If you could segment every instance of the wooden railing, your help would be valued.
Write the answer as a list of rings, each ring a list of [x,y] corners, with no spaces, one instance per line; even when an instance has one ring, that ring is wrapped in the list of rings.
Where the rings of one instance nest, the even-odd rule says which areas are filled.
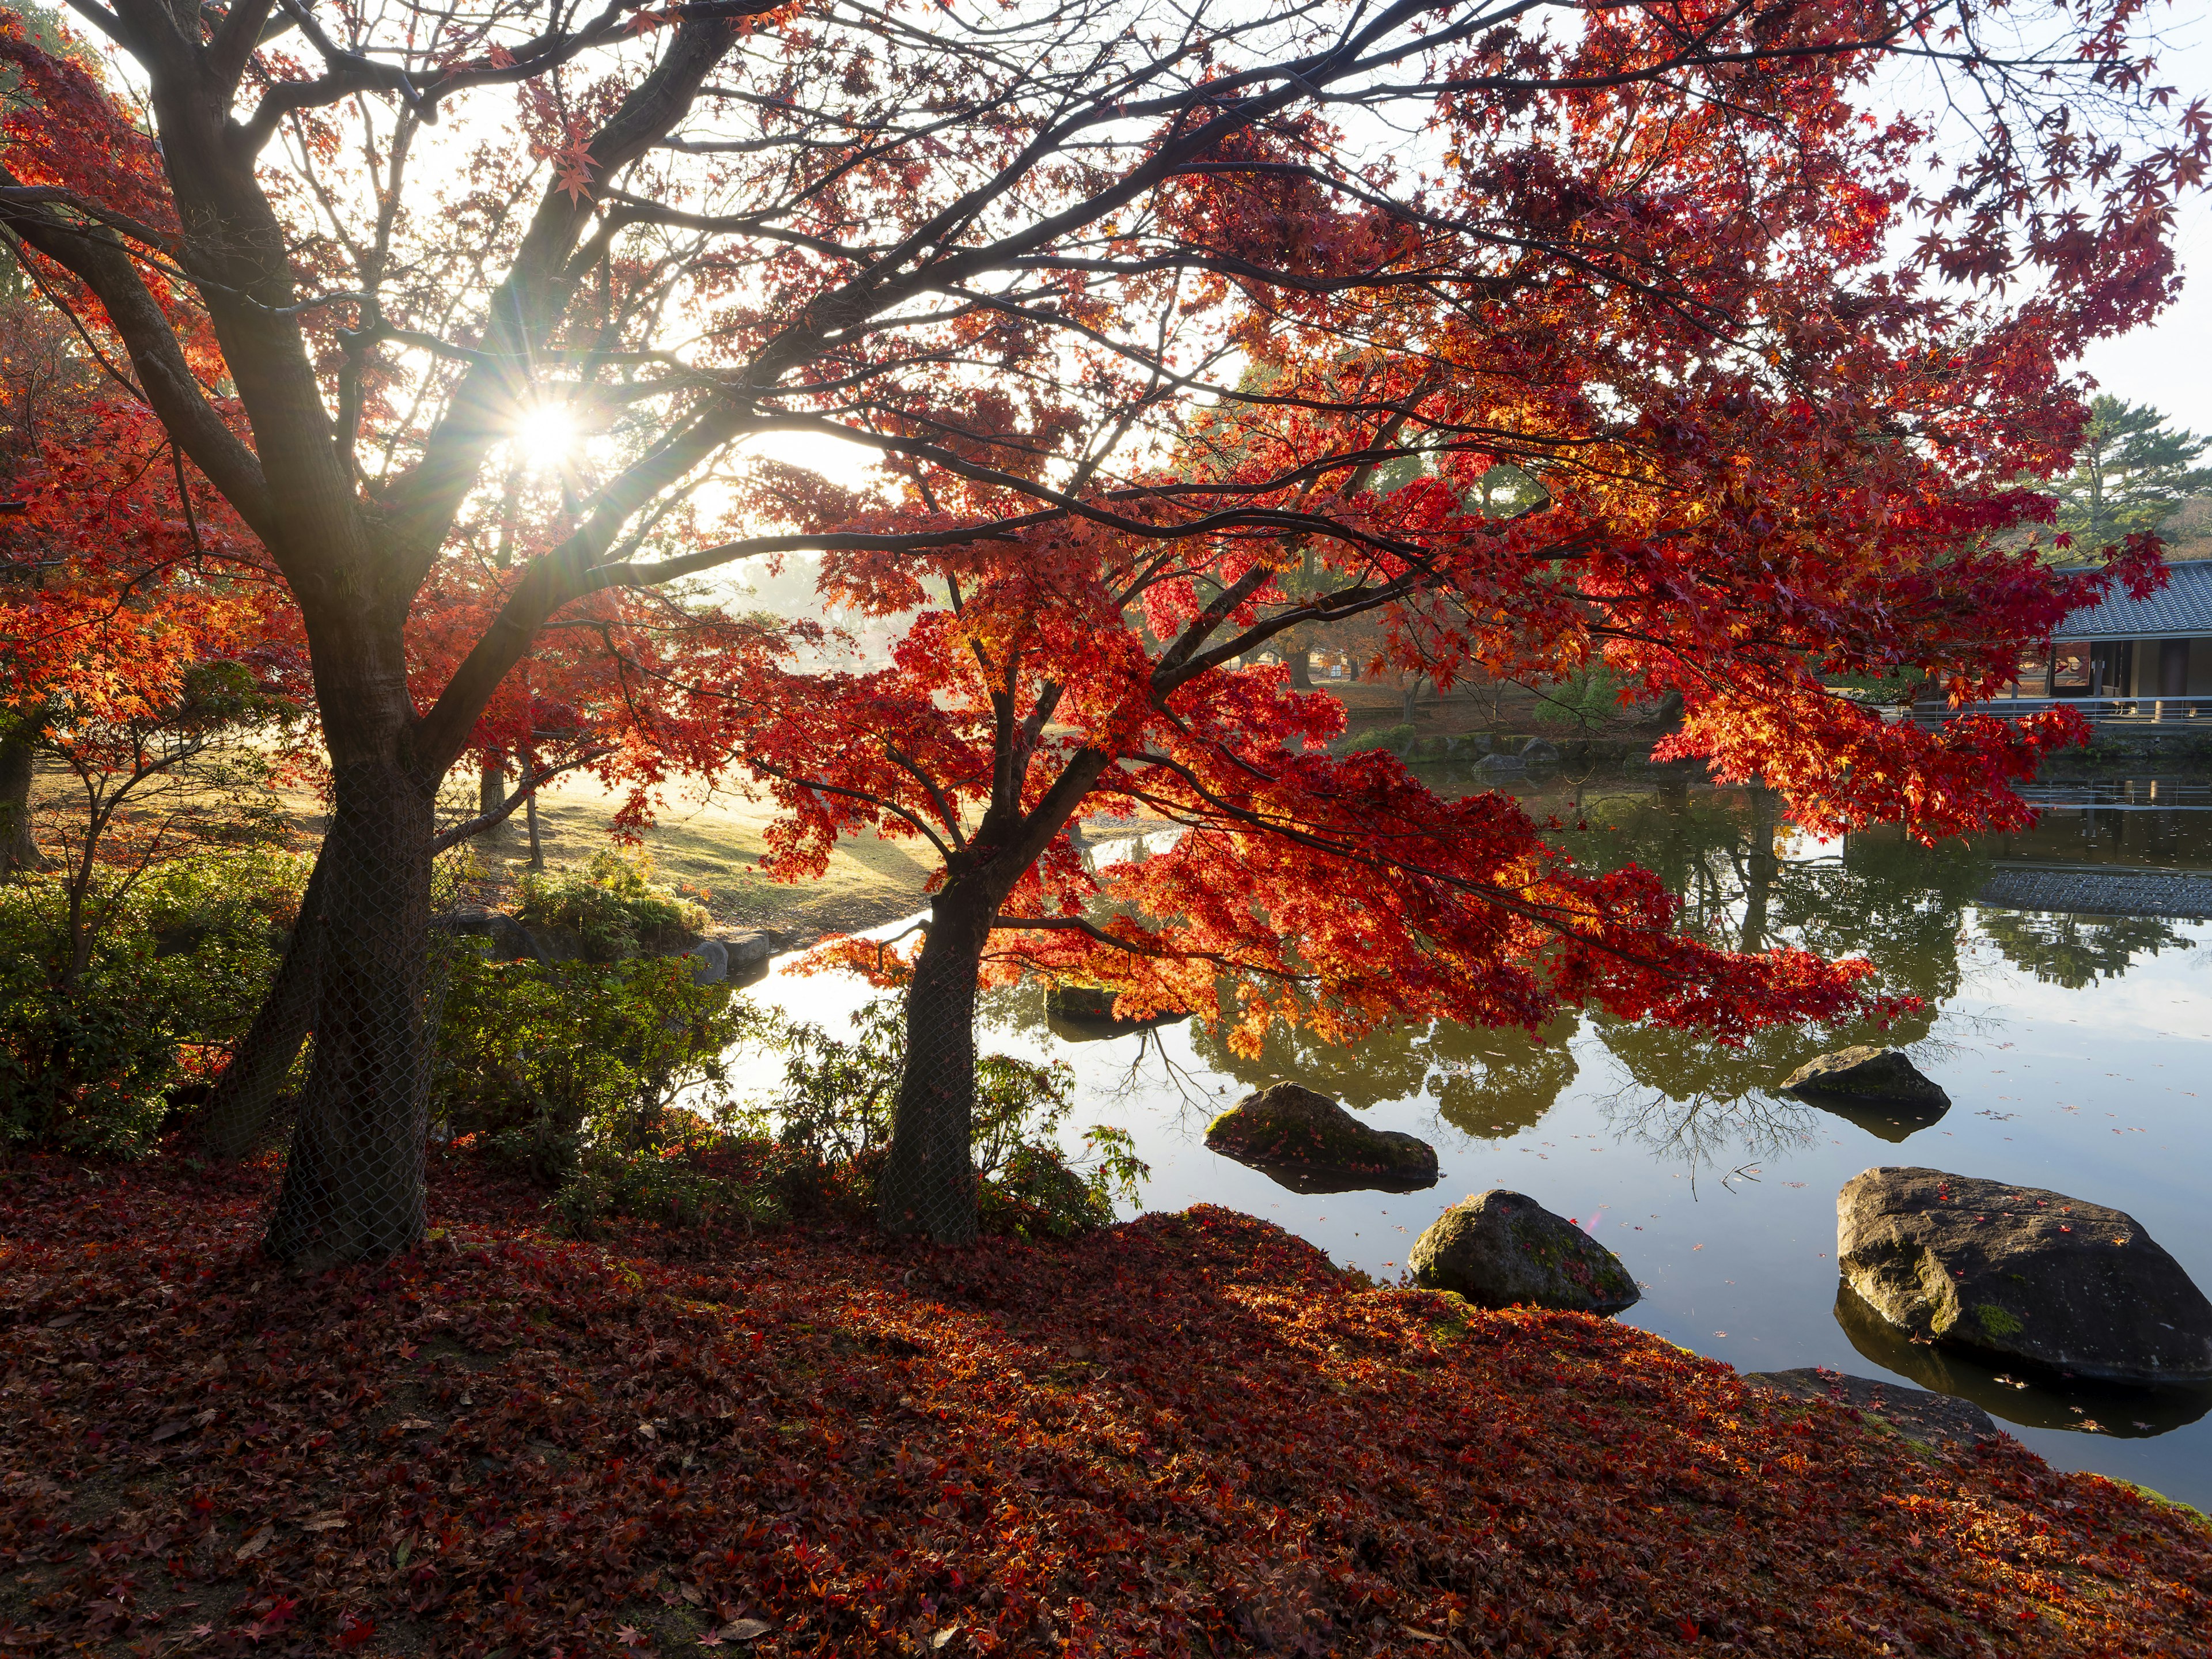
[[[1959,709],[1932,704],[1915,705],[1910,716],[1923,724],[1940,725],[1964,713],[1982,713],[2010,717],[2058,708],[2072,708],[2095,726],[2117,726],[2130,727],[2201,721],[2212,723],[2212,696],[2122,696],[1996,697]],[[1905,710],[1897,710],[1893,718],[1905,719]]]

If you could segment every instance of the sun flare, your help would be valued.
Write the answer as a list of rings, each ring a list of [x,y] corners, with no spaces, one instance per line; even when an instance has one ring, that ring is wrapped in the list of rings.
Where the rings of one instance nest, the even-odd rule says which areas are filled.
[[[532,405],[524,410],[515,422],[514,434],[519,458],[526,464],[541,468],[555,466],[571,458],[578,446],[581,434],[574,410],[565,404],[544,403]]]

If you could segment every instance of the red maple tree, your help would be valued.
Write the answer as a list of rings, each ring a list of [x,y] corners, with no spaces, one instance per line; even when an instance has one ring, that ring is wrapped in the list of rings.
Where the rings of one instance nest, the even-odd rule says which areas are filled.
[[[1601,655],[1647,691],[1678,686],[1692,706],[1681,746],[1767,775],[1834,816],[1894,811],[1933,830],[2014,811],[2002,785],[2066,727],[1881,730],[1819,690],[1820,669],[1913,660],[1969,691],[2081,593],[1987,544],[2027,507],[1999,477],[2061,462],[2080,418],[2053,356],[2150,313],[2171,289],[2171,203],[2204,165],[2203,112],[2163,114],[2130,0],[2058,9],[2039,46],[1995,43],[1980,5],[1590,4],[1563,21],[1522,5],[1018,7],[986,21],[739,0],[572,17],[429,7],[388,15],[246,0],[180,16],[151,0],[72,0],[141,77],[151,131],[123,118],[92,78],[12,36],[0,48],[38,94],[9,115],[0,227],[113,340],[179,449],[268,549],[304,619],[334,793],[313,1063],[270,1248],[302,1262],[385,1255],[419,1237],[424,961],[436,790],[550,623],[755,555],[827,551],[836,593],[904,610],[951,582],[888,676],[770,673],[764,635],[672,665],[671,705],[709,739],[758,752],[793,807],[787,867],[873,814],[941,839],[949,872],[913,996],[947,1059],[917,1063],[885,1192],[895,1225],[928,1193],[942,1237],[965,1234],[960,1020],[991,932],[1019,921],[1030,958],[1192,1000],[1208,952],[1257,987],[1240,1018],[1300,1009],[1347,1033],[1398,1006],[1510,1019],[1581,998],[1729,1029],[1842,1006],[1850,970],[1716,955],[1674,936],[1656,886],[1575,876],[1506,802],[1433,803],[1384,763],[1327,758],[1328,712],[1233,661],[1290,627],[1350,611],[1387,615],[1392,652],[1443,678],[1467,662],[1531,677]],[[539,411],[596,434],[542,550],[483,583],[484,609],[421,672],[417,604],[469,550]],[[1185,844],[1125,895],[1164,921],[1084,929],[1089,881],[1055,844],[1066,814],[1097,793],[1188,817]],[[890,486],[855,495],[742,459],[745,443],[789,433],[842,440],[882,459]],[[1957,131],[1864,118],[1902,60],[1952,80]],[[1544,481],[1541,501],[1497,521],[1467,510],[1470,483],[1502,459]],[[1366,469],[1419,452],[1423,477],[1382,496]],[[1936,145],[1965,165],[1911,213]],[[221,382],[185,349],[203,327],[221,346]],[[1325,578],[1291,595],[1279,574],[1311,555]],[[443,111],[497,106],[497,120],[455,135]],[[1887,268],[1887,238],[1919,229],[1912,266]],[[2004,282],[2009,310],[1963,286]]]

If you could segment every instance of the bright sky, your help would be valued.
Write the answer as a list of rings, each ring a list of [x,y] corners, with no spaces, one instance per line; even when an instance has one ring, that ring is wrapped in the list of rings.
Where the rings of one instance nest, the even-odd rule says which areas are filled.
[[[2212,199],[2201,193],[2182,209],[2176,247],[2186,283],[2180,298],[2153,327],[2094,346],[2086,356],[2084,366],[2100,383],[2100,389],[2130,402],[2152,404],[2195,431],[2212,435]],[[2160,81],[2177,88],[2179,106],[2198,96],[2212,97],[2212,9],[2200,13],[2193,4],[2175,6],[2168,49],[2160,55]]]

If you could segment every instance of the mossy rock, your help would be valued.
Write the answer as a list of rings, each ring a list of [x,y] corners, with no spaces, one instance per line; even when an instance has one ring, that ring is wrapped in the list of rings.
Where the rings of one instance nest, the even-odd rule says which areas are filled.
[[[1420,1236],[1407,1259],[1417,1285],[1456,1292],[1475,1305],[1493,1309],[1518,1305],[1606,1315],[1620,1312],[1641,1299],[1636,1281],[1616,1255],[1567,1218],[1559,1217],[1522,1194],[1494,1188],[1455,1206]]]
[[[1209,1148],[1277,1177],[1303,1174],[1329,1184],[1311,1188],[1294,1177],[1284,1182],[1300,1190],[1344,1190],[1360,1186],[1390,1184],[1402,1189],[1434,1183],[1439,1170],[1434,1147],[1410,1134],[1372,1128],[1331,1098],[1292,1083],[1279,1083],[1249,1096],[1212,1121],[1205,1139]]]
[[[1844,1281],[1876,1317],[1911,1340],[1972,1351],[1991,1363],[2150,1389],[2212,1385],[2212,1304],[2175,1259],[2124,1212],[2060,1193],[1923,1168],[1883,1166],[1857,1175],[1839,1192],[1837,1261]]]

